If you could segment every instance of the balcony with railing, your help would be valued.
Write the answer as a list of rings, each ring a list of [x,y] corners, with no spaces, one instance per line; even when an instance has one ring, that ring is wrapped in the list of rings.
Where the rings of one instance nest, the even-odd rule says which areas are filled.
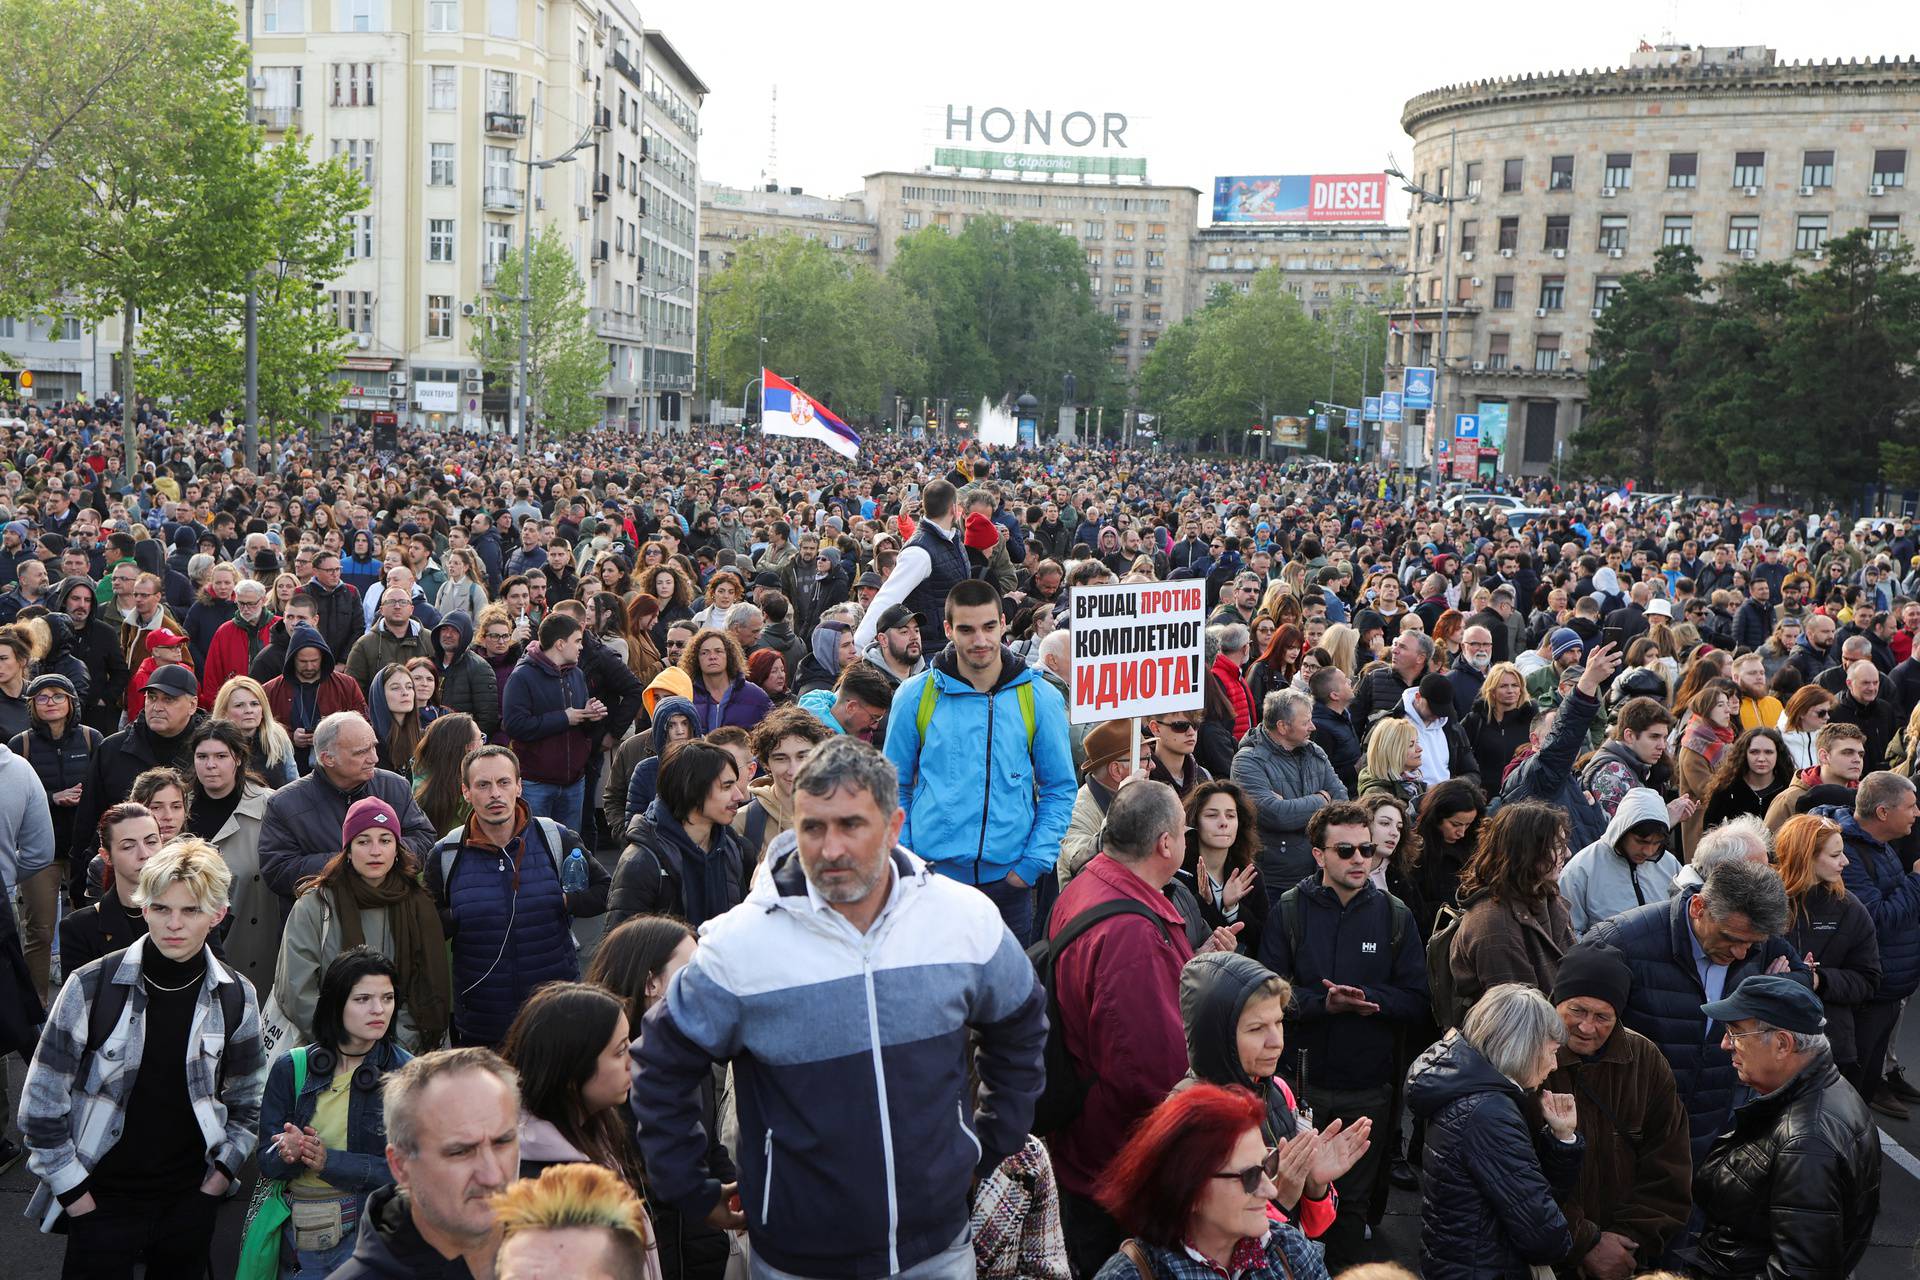
[[[524,133],[526,118],[524,114],[508,111],[490,110],[485,113],[485,131],[491,135],[519,137]]]
[[[280,133],[298,129],[301,124],[301,108],[294,106],[266,106],[253,108],[254,123],[266,131],[272,133]]]
[[[520,211],[524,203],[524,192],[519,189],[508,186],[495,186],[489,185],[483,189],[483,208],[490,212],[504,212],[511,213]]]

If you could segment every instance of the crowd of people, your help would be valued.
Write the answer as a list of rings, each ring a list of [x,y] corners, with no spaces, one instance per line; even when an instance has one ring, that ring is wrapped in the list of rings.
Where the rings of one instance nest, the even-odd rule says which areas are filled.
[[[226,1200],[243,1216],[238,1274],[265,1277],[1260,1277],[1379,1276],[1389,1187],[1420,1194],[1422,1276],[1848,1275],[1879,1213],[1879,1114],[1920,1103],[1892,1050],[1904,1003],[1920,984],[1920,543],[1910,522],[1641,501],[1607,488],[1534,484],[1530,518],[1384,470],[1062,445],[1016,451],[873,439],[855,464],[801,442],[728,434],[568,439],[520,458],[496,437],[410,436],[387,454],[346,433],[244,459],[233,432],[138,413],[144,468],[129,491],[103,405],[40,410],[0,431],[0,884],[0,1049],[29,1063],[0,1167],[25,1159],[39,1185],[28,1213],[64,1243],[68,1277],[204,1274]],[[1165,580],[1205,586],[1204,696],[1144,723],[1073,716],[1070,593],[1093,585]]]

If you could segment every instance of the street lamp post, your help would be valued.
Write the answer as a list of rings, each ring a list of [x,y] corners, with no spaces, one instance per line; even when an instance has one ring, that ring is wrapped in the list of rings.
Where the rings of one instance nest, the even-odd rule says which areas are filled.
[[[1438,353],[1435,370],[1434,403],[1429,412],[1429,420],[1437,443],[1439,430],[1444,429],[1446,399],[1445,395],[1452,286],[1452,266],[1454,247],[1454,206],[1467,198],[1456,193],[1457,130],[1449,128],[1450,153],[1442,193],[1431,192],[1409,179],[1391,163],[1385,173],[1401,181],[1403,189],[1423,201],[1442,204],[1446,210],[1446,232],[1442,263],[1441,311]],[[1437,492],[1439,481],[1436,451],[1430,446],[1427,450],[1431,486]],[[1416,297],[1410,304],[1410,315],[1417,309],[1418,301]]]
[[[521,247],[521,276],[516,398],[517,448],[523,460],[529,452],[530,426],[529,352],[530,334],[533,187],[538,172],[574,160],[600,130],[598,101],[593,105],[594,116],[581,135],[566,151],[545,159],[537,159],[534,154],[535,131],[539,108],[539,98],[536,92],[530,101],[525,124],[527,136],[527,157],[519,162],[526,170],[527,180],[523,193],[523,239]]]

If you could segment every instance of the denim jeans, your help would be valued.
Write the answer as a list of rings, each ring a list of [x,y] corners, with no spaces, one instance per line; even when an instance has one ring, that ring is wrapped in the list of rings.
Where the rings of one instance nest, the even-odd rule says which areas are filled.
[[[1033,921],[1034,891],[1032,886],[1016,887],[1004,878],[997,881],[980,883],[976,887],[995,904],[1009,930],[1023,948],[1033,942]]]
[[[585,790],[584,778],[565,786],[528,780],[522,782],[522,798],[527,805],[531,816],[551,818],[562,826],[578,833],[580,829],[582,804]]]

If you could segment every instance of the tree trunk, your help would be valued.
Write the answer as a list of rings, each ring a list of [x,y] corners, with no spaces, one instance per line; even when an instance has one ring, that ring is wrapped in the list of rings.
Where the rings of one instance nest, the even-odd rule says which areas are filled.
[[[133,300],[127,297],[123,302],[122,379],[123,410],[122,415],[123,451],[123,479],[129,491],[133,491],[138,469],[134,366],[136,310]]]

